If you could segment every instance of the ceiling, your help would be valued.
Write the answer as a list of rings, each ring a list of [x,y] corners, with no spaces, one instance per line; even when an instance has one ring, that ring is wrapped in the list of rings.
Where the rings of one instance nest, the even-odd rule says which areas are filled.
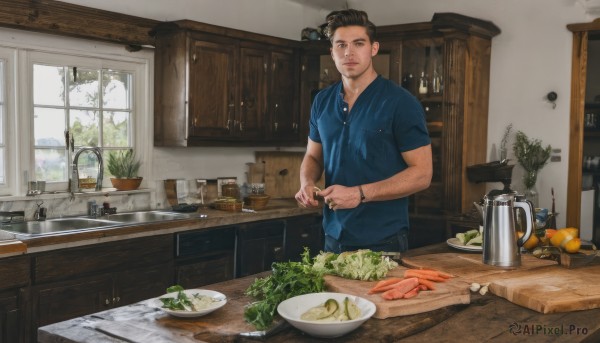
[[[303,5],[308,6],[319,9],[325,9],[330,11],[348,8],[348,0],[289,0],[289,1],[298,3]]]

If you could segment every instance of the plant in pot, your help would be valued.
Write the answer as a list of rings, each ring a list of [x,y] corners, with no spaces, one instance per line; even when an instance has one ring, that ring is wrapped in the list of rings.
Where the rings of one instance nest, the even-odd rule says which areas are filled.
[[[107,161],[107,166],[108,170],[113,177],[110,178],[113,187],[119,190],[134,190],[139,188],[143,178],[138,176],[138,172],[142,162],[138,160],[132,148],[126,151],[110,152]]]

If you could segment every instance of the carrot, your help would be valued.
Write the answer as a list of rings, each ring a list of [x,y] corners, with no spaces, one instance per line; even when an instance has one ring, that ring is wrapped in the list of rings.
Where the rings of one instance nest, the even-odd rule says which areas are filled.
[[[384,292],[382,295],[383,299],[390,300],[402,298],[405,294],[419,285],[418,278],[409,278],[401,281],[393,288]]]
[[[392,289],[399,285],[399,284],[403,279],[394,283],[389,284],[385,286],[380,287],[377,289],[369,292],[368,294],[371,294],[384,292]]]
[[[405,271],[404,276],[407,277],[416,277],[438,282],[443,282],[447,281],[447,279],[440,276],[432,275],[429,273],[422,273],[419,271],[410,269]]]
[[[430,289],[426,286],[422,284],[421,285],[420,283],[419,288],[421,291],[426,291]]]
[[[392,277],[391,278],[384,280],[379,281],[374,287],[369,290],[368,294],[371,294],[381,292],[381,290],[380,289],[384,287],[398,282],[404,279],[403,278],[393,277]]]
[[[419,285],[403,295],[403,298],[407,299],[410,298],[417,296],[420,290],[420,289]]]
[[[425,286],[427,289],[431,290],[435,290],[436,288],[434,282],[431,281],[426,279],[420,278],[418,278],[419,284]]]
[[[450,274],[435,270],[427,269],[410,269],[406,270],[409,271],[425,275],[428,275],[440,277],[447,279],[453,277]]]

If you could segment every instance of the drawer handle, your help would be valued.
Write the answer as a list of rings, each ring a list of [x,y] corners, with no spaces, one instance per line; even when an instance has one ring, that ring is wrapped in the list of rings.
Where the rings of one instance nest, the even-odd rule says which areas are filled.
[[[302,235],[301,233],[301,238],[305,238],[309,237],[309,234],[305,233],[303,233]]]

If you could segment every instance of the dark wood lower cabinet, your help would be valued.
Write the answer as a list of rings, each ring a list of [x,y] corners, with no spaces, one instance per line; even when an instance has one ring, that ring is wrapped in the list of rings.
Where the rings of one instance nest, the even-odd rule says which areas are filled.
[[[0,343],[26,342],[24,333],[23,316],[22,299],[21,294],[22,290],[18,289],[5,291],[0,292]]]
[[[444,216],[440,215],[435,215],[411,215],[410,220],[409,243],[409,249],[413,249],[436,243],[444,242],[446,239],[446,234],[445,225],[446,221]]]
[[[120,306],[131,304],[146,299],[162,295],[173,282],[173,242],[172,235],[163,235],[52,251],[34,255],[32,259],[33,283],[31,290],[31,341],[37,341],[37,328],[46,325]]]
[[[180,285],[185,288],[192,288],[233,279],[235,275],[234,271],[235,265],[235,246],[236,236],[235,227],[224,227],[215,229],[190,231],[182,233],[176,234],[175,239],[176,243],[175,283]]]
[[[300,261],[305,247],[309,248],[310,255],[314,257],[323,250],[324,238],[321,215],[305,215],[288,218],[286,219],[285,238],[285,261]]]
[[[273,220],[269,221],[243,224],[238,228],[237,237],[237,242],[236,277],[241,277],[251,275],[271,269],[272,262],[280,262],[284,260],[284,238],[285,220]]]
[[[30,261],[29,256],[18,256],[0,259],[0,343],[14,343],[29,342],[27,329],[29,328],[26,323],[28,322],[26,315],[27,313],[27,299],[30,281]]]

